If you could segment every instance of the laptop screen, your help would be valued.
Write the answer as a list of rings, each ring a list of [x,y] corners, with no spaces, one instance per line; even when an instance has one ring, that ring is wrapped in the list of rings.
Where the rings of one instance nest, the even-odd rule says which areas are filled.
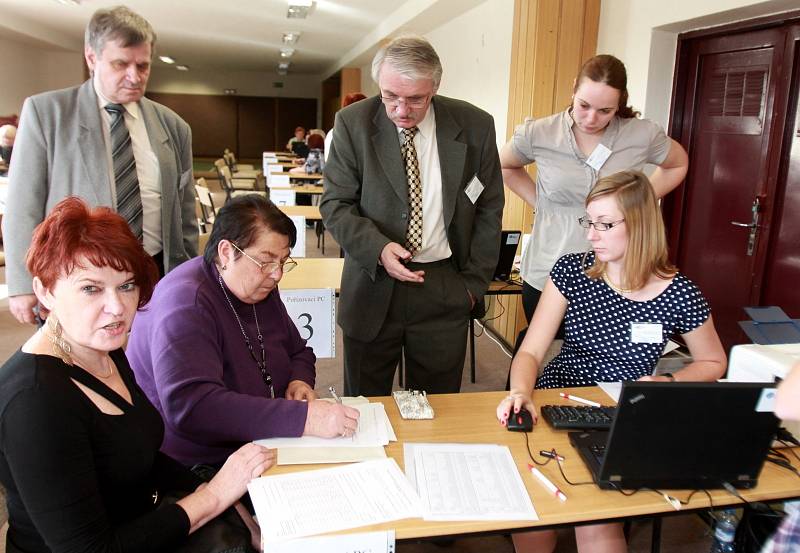
[[[700,383],[628,382],[623,384],[616,416],[611,428],[598,480],[626,488],[651,487],[678,488],[720,488],[725,481],[737,487],[751,487],[755,484],[779,424],[774,412],[775,385],[771,383]]]

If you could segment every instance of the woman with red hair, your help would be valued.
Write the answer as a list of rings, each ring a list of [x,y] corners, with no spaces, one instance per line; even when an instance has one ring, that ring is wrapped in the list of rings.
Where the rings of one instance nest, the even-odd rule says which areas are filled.
[[[310,134],[307,139],[307,144],[309,151],[304,161],[303,165],[290,169],[289,173],[298,174],[314,174],[321,173],[324,167],[323,150],[325,145],[325,141],[324,137],[318,134]]]
[[[0,369],[0,480],[7,491],[9,523],[6,546],[7,552],[94,551],[178,551],[189,535],[228,509],[245,493],[248,481],[274,464],[274,453],[252,443],[236,451],[208,484],[159,451],[165,430],[158,412],[137,385],[123,350],[136,311],[150,300],[158,275],[157,267],[130,230],[125,220],[107,207],[91,208],[74,196],[61,201],[34,231],[26,261],[36,296],[48,315],[46,322]],[[252,540],[247,528],[240,525],[246,544]]]
[[[354,92],[346,95],[342,100],[341,107],[344,108],[356,102],[366,99],[365,95],[359,92]],[[333,128],[325,135],[324,148],[324,159],[327,160],[333,139]]]

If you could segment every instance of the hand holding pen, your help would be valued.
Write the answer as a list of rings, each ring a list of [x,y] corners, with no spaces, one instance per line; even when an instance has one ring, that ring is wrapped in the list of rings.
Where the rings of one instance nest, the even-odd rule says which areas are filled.
[[[357,409],[342,404],[342,402],[332,385],[329,389],[336,402],[321,400],[312,401],[308,403],[308,408],[303,435],[317,436],[329,438],[353,436],[357,430],[360,413]]]

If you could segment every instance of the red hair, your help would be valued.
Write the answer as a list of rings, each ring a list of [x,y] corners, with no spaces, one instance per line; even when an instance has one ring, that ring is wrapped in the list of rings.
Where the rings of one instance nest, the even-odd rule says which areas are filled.
[[[350,93],[346,95],[342,101],[342,107],[346,107],[353,103],[367,98],[365,95],[359,92],[353,92],[355,93]]]
[[[151,256],[147,254],[131,231],[125,219],[108,207],[91,208],[82,200],[76,197],[68,197],[57,204],[34,231],[31,244],[26,257],[26,265],[30,274],[39,278],[45,287],[52,288],[58,278],[68,275],[78,266],[78,260],[82,258],[98,267],[108,267],[121,272],[127,271],[133,273],[135,282],[140,292],[138,308],[143,307],[150,299],[159,277],[158,269]]]
[[[324,149],[324,138],[317,134],[312,134],[308,136],[306,142],[307,146],[311,149],[317,148],[318,149]]]

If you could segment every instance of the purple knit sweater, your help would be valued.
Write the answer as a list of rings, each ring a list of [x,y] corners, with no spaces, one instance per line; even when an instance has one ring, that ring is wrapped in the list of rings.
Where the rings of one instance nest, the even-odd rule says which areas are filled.
[[[284,399],[289,381],[301,380],[313,387],[315,380],[315,355],[300,336],[276,290],[255,307],[264,340],[268,372],[272,375],[276,399],[269,399],[260,371],[249,353],[240,329],[219,285],[217,269],[198,257],[179,266],[160,281],[149,304],[136,316],[126,353],[140,386],[161,414],[166,426],[162,451],[187,465],[199,463],[218,464],[242,444],[255,439],[271,437],[293,437],[302,435],[307,415],[307,403]],[[260,353],[252,307],[228,293],[258,357]]]

